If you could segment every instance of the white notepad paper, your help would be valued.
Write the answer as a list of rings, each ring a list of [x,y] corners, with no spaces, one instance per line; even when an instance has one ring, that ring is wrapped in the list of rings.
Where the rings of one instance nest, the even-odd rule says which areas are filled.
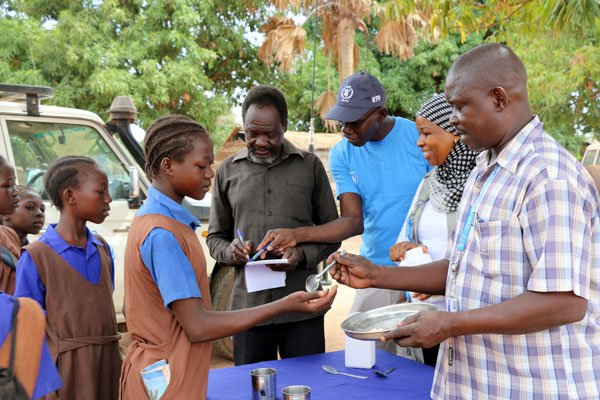
[[[248,293],[285,286],[286,275],[286,271],[273,271],[266,265],[273,264],[287,264],[289,259],[272,259],[270,260],[260,260],[247,263],[245,267],[245,274],[246,286]]]

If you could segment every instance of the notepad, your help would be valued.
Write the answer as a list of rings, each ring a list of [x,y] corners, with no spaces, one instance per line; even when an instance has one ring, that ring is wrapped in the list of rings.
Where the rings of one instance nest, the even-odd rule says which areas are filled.
[[[285,286],[286,275],[286,271],[273,271],[266,265],[275,264],[288,264],[288,259],[270,259],[268,260],[260,260],[247,263],[245,269],[246,288],[249,293],[269,289]]]

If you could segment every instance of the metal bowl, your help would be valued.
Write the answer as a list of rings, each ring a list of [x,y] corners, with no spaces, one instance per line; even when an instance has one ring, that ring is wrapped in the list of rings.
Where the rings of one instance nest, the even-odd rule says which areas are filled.
[[[435,310],[438,308],[432,304],[422,303],[402,303],[393,305],[382,307],[364,312],[358,313],[346,319],[341,325],[341,327],[349,337],[364,340],[379,340],[382,335],[396,328],[396,324],[400,322],[405,318],[420,312],[428,310]]]

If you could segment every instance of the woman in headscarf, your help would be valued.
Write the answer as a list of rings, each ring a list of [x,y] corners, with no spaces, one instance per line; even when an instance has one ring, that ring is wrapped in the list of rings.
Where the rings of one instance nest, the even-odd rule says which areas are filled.
[[[475,164],[475,158],[478,153],[470,150],[466,145],[460,142],[460,137],[456,134],[454,126],[449,123],[452,111],[443,94],[436,94],[423,104],[416,115],[415,121],[420,134],[417,144],[423,153],[424,158],[434,167],[424,178],[417,190],[396,244],[390,248],[390,259],[399,262],[404,259],[407,251],[419,246],[423,247],[423,251],[428,253],[434,262],[445,257],[449,238],[456,221],[456,211],[461,199],[465,182]],[[400,349],[399,353],[435,367],[439,345],[429,349]],[[445,310],[445,298],[440,295],[432,296],[415,293],[407,293],[407,301],[424,302],[436,305],[439,309]]]

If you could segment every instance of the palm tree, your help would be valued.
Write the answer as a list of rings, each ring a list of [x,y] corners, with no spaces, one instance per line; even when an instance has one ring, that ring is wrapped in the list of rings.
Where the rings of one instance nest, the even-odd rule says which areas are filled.
[[[364,62],[364,70],[367,70],[370,39],[367,24],[376,19],[380,23],[379,30],[374,40],[379,51],[397,56],[401,61],[414,56],[413,49],[417,42],[418,28],[425,32],[429,19],[422,7],[394,7],[392,11],[386,11],[373,0],[326,0],[318,2],[318,7],[315,0],[269,0],[271,4],[281,11],[292,10],[296,12],[312,10],[308,18],[316,13],[321,21],[323,48],[329,58],[329,67],[334,59],[339,73],[339,83],[354,73],[358,66],[360,55],[359,46],[354,42],[357,29],[365,35],[367,47]],[[275,15],[260,29],[267,36],[259,51],[259,57],[265,64],[271,64],[275,61],[279,63],[279,69],[282,73],[291,71],[293,57],[304,52],[306,32],[290,18]],[[332,91],[328,72],[328,89],[319,98],[316,104],[322,119],[335,103],[337,91]],[[335,125],[330,120],[326,124],[328,130],[335,130]]]

